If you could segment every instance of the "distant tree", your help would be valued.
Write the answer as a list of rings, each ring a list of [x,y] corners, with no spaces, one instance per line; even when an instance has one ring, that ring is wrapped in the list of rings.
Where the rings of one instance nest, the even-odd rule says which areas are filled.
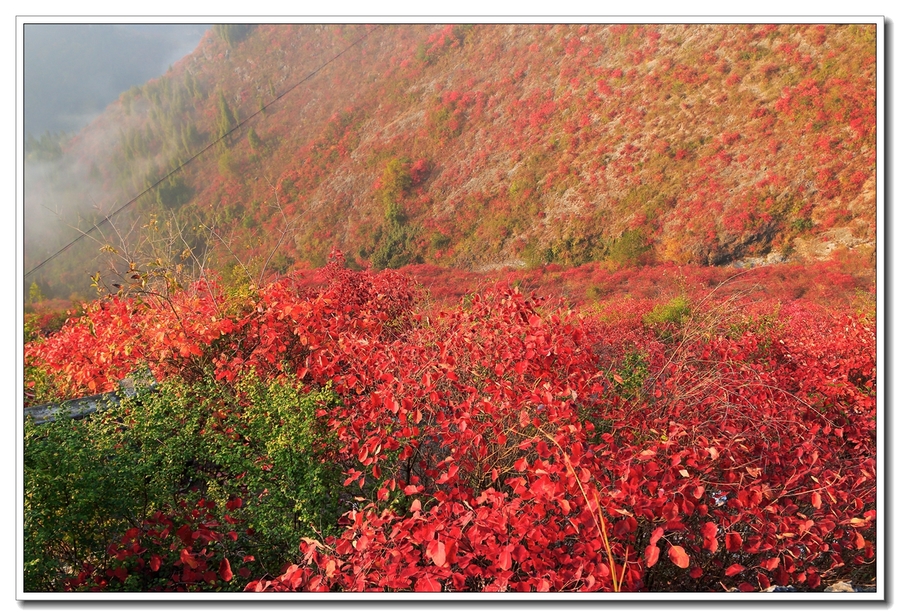
[[[641,230],[637,229],[625,231],[612,245],[609,252],[609,258],[615,263],[621,266],[626,266],[637,265],[651,247]]]
[[[213,27],[215,33],[231,48],[235,46],[247,36],[252,30],[254,26],[251,24],[218,24]]]
[[[39,284],[35,280],[31,285],[29,289],[29,303],[33,304],[42,302],[45,298]]]
[[[379,181],[379,197],[386,209],[391,209],[392,205],[396,204],[406,195],[413,183],[409,170],[409,161],[405,159],[393,158],[388,162],[384,171]]]
[[[387,268],[394,269],[413,263],[420,263],[421,259],[416,253],[415,230],[404,224],[396,224],[388,223],[381,231],[378,244],[371,258],[372,267],[379,270]]]
[[[226,178],[231,179],[237,179],[239,168],[230,150],[224,150],[218,159],[218,168],[221,175]]]
[[[249,130],[247,135],[249,144],[254,153],[259,153],[263,147],[263,143],[252,126]]]
[[[194,123],[188,122],[182,127],[180,136],[181,136],[182,147],[187,154],[192,154],[194,149],[200,144],[202,138]]]
[[[172,210],[178,209],[183,205],[188,202],[192,195],[192,191],[181,175],[177,175],[170,178],[158,186],[157,191],[157,203],[162,207]]]
[[[62,156],[62,142],[70,137],[63,132],[53,132],[47,131],[37,139],[29,133],[26,137],[25,144],[25,153],[27,161],[50,161],[58,159]]]
[[[236,116],[225,98],[224,93],[220,90],[218,93],[217,106],[218,110],[217,127],[217,135],[219,139],[223,137],[236,126],[237,122]]]
[[[382,175],[379,180],[376,194],[384,208],[384,221],[377,241],[377,245],[372,255],[372,266],[377,269],[398,268],[421,260],[416,251],[416,243],[417,229],[408,224],[408,219],[401,200],[406,196],[413,184],[409,169],[408,159],[394,158],[388,162]]]

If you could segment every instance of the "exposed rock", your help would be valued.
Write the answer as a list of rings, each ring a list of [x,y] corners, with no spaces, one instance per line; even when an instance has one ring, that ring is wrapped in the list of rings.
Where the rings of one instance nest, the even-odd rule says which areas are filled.
[[[838,227],[825,232],[815,237],[804,238],[798,237],[794,239],[793,246],[795,252],[798,256],[810,259],[821,259],[826,257],[837,248],[844,247],[852,249],[858,246],[872,245],[874,241],[854,236],[849,227]]]
[[[772,251],[765,256],[757,257],[749,257],[744,259],[733,261],[729,265],[739,268],[750,268],[759,266],[775,264],[784,262],[786,259],[782,253],[776,251]]]
[[[524,268],[526,264],[524,260],[520,259],[512,259],[504,261],[488,263],[474,268],[474,271],[481,273],[494,271],[506,268],[519,269]]]

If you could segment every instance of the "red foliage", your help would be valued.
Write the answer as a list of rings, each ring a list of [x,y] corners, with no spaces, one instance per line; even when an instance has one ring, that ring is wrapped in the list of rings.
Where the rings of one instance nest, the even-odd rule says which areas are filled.
[[[175,512],[156,512],[139,526],[131,529],[121,538],[111,543],[107,551],[114,563],[102,570],[89,565],[66,583],[66,589],[72,591],[148,591],[177,592],[210,590],[232,581],[234,576],[230,559],[242,558],[232,551],[238,538],[239,521],[226,515],[223,523],[214,513],[215,504],[201,498],[191,505],[182,500]],[[250,571],[242,566],[237,573],[245,579],[250,576]]]
[[[138,360],[148,362],[161,377],[176,371],[188,378],[210,365],[224,381],[249,368],[264,378],[295,378],[316,387],[330,382],[343,402],[326,417],[338,444],[332,455],[345,469],[344,489],[359,505],[344,515],[341,536],[304,540],[301,559],[277,577],[251,581],[247,590],[587,591],[683,589],[718,590],[722,571],[742,589],[772,582],[816,588],[824,577],[867,565],[875,555],[875,331],[869,319],[804,301],[776,300],[753,284],[776,281],[772,270],[749,271],[725,302],[709,291],[724,275],[719,268],[684,269],[679,283],[693,308],[687,321],[645,320],[663,286],[652,279],[673,281],[675,268],[648,268],[641,278],[621,279],[634,293],[649,295],[581,312],[503,285],[449,306],[420,304],[411,279],[397,272],[352,272],[339,266],[344,257],[335,253],[318,291],[305,287],[298,274],[268,285],[242,305],[231,305],[209,285],[172,298],[172,304],[159,306],[116,300],[97,305],[53,338],[28,348],[28,356],[65,376],[66,388],[101,387]],[[210,529],[158,515],[144,530],[114,546],[137,559],[122,571],[87,572],[77,584],[108,585],[130,573],[165,572],[160,588],[187,587],[233,576],[227,552],[205,546],[223,539]],[[140,556],[165,534],[178,537],[169,550]],[[564,281],[562,268],[548,267],[540,275],[551,285]],[[607,274],[603,283],[612,290],[620,274]],[[599,274],[581,267],[568,275]],[[203,548],[194,541],[205,531]]]

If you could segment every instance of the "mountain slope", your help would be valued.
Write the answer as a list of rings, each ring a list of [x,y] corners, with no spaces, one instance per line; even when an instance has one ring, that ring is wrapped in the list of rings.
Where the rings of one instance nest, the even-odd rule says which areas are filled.
[[[875,250],[875,25],[493,25],[391,25],[219,27],[165,76],[127,93],[64,149],[69,197],[29,190],[33,202],[91,196],[99,206],[87,218],[95,222],[241,122],[247,122],[119,216],[100,242],[119,245],[120,255],[162,257],[173,267],[212,267],[231,277],[283,272],[296,265],[321,265],[333,246],[345,251],[351,264],[392,267],[421,262],[480,271],[504,265],[673,262],[717,265],[748,258],[818,258],[838,244]],[[98,243],[83,242],[40,272],[42,285],[72,286],[87,270]],[[60,242],[26,243],[26,272]]]

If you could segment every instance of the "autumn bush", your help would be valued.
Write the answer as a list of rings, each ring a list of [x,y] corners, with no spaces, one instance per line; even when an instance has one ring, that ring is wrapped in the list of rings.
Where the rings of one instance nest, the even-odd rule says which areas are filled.
[[[818,591],[829,579],[871,580],[875,564],[875,334],[873,313],[766,294],[740,276],[718,281],[685,269],[676,295],[654,299],[635,297],[582,308],[492,281],[454,303],[437,302],[403,273],[347,270],[336,253],[313,287],[296,274],[235,299],[207,284],[155,306],[122,298],[96,306],[52,337],[29,345],[27,361],[59,379],[68,392],[101,390],[140,359],[158,375],[163,392],[142,395],[134,405],[82,422],[42,428],[84,434],[108,425],[110,460],[133,460],[145,477],[121,476],[128,489],[158,494],[132,521],[90,525],[95,545],[107,544],[112,563],[95,547],[85,565],[49,568],[35,542],[33,564],[43,584],[75,577],[72,587],[215,590],[243,586],[252,591],[722,591],[725,587],[751,591],[777,584]],[[197,546],[174,540],[162,551],[159,534],[186,524]],[[25,475],[41,467],[35,460],[44,440],[30,439]],[[130,353],[101,354],[118,334],[132,346]],[[36,504],[58,498],[61,482],[33,497]],[[62,362],[58,353],[75,342],[85,347]],[[92,508],[98,519],[122,520],[102,507]]]

